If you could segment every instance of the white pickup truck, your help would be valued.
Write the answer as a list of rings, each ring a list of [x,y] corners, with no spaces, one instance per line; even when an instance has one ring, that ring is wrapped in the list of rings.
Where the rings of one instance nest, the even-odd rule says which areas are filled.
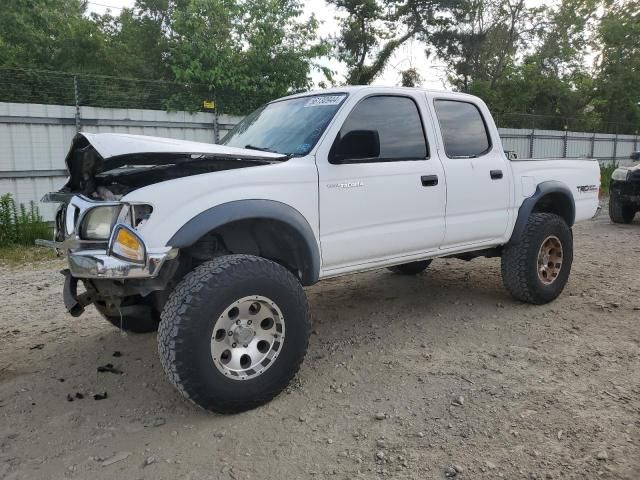
[[[498,132],[485,103],[470,95],[401,88],[349,87],[289,96],[266,104],[239,123],[219,145],[122,134],[77,134],[66,160],[71,177],[61,191],[49,194],[42,200],[60,202],[54,241],[43,241],[68,257],[63,300],[73,316],[92,303],[107,320],[125,330],[140,332],[158,330],[159,354],[168,377],[183,395],[201,407],[218,412],[239,412],[264,404],[284,389],[298,370],[307,349],[312,320],[303,288],[326,278],[385,267],[399,274],[419,274],[437,257],[501,257],[504,286],[517,299],[535,304],[550,302],[561,293],[569,277],[573,255],[571,226],[594,215],[598,207],[599,167],[595,160],[511,160],[504,154]],[[85,285],[82,294],[77,291],[78,279]]]

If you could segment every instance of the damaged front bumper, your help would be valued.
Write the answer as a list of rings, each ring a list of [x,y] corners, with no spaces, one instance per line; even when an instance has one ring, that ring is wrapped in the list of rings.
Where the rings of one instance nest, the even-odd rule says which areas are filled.
[[[153,278],[157,276],[164,263],[168,260],[175,258],[177,251],[167,247],[164,251],[153,253],[148,253],[146,263],[140,264],[131,262],[111,256],[105,251],[94,250],[82,251],[77,251],[67,255],[70,273],[75,277],[80,278],[132,279],[149,278]]]
[[[118,217],[121,222],[114,226],[108,241],[98,240],[87,240],[79,237],[80,227],[83,217],[90,209],[108,202],[96,202],[80,196],[67,196],[51,194],[42,200],[62,203],[56,216],[54,240],[36,240],[36,244],[55,249],[58,254],[67,257],[68,268],[62,271],[65,276],[65,283],[63,295],[66,308],[74,317],[82,314],[86,306],[96,301],[103,302],[108,301],[110,305],[118,305],[123,298],[129,295],[147,295],[152,291],[160,289],[173,267],[163,267],[178,256],[178,249],[169,247],[149,248],[133,227],[122,222],[123,214]],[[114,236],[118,229],[126,229],[140,242],[142,252],[139,259],[131,261],[113,251]],[[86,292],[77,294],[78,280],[82,280],[86,288]],[[125,209],[129,204],[117,203]],[[162,270],[167,270],[166,275],[161,275]]]
[[[135,279],[156,277],[165,262],[176,257],[178,251],[169,247],[149,248],[131,223],[133,216],[129,209],[133,207],[129,203],[114,201],[96,201],[83,196],[56,192],[45,195],[42,202],[61,203],[56,215],[54,240],[36,240],[36,244],[52,248],[59,254],[67,257],[71,275],[78,278]],[[88,240],[80,237],[80,227],[86,214],[95,207],[116,206],[120,208],[117,221],[124,228],[128,229],[141,243],[145,252],[144,261],[131,261],[112,254],[113,235],[107,240]],[[112,235],[119,225],[112,226]]]
[[[84,307],[90,305],[94,300],[93,293],[88,291],[80,295],[77,292],[77,288],[78,278],[73,277],[68,269],[60,271],[65,277],[63,293],[63,299],[65,307],[72,316],[77,317],[81,315],[84,311]]]
[[[102,296],[96,289],[95,281],[84,293],[78,294],[77,287],[79,280],[87,281],[99,279],[119,281],[130,280],[149,280],[138,286],[140,292],[155,290],[151,282],[158,277],[165,262],[174,259],[177,255],[177,250],[168,248],[162,252],[148,253],[146,264],[137,264],[110,256],[104,251],[95,250],[71,252],[67,254],[69,268],[60,271],[65,277],[63,296],[65,307],[72,316],[77,317],[83,313],[86,306],[91,304]],[[44,244],[58,248],[57,242],[42,241],[38,244]]]

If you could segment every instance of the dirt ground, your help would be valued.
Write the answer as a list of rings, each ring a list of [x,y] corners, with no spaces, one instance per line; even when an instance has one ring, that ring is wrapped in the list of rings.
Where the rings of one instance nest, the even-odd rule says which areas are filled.
[[[502,288],[498,259],[436,260],[425,274],[412,278],[397,276],[384,270],[323,282],[307,290],[314,317],[314,332],[303,368],[290,388],[266,406],[241,415],[223,416],[206,413],[183,401],[165,379],[156,354],[155,335],[123,335],[92,310],[80,318],[72,318],[63,311],[61,262],[43,262],[20,268],[0,267],[0,479],[314,479],[318,478],[483,479],[640,479],[640,220],[629,226],[612,225],[604,211],[597,219],[575,227],[575,259],[570,282],[559,300],[545,306],[530,306],[512,300]],[[97,366],[111,363],[124,373],[97,373]],[[93,395],[106,393],[107,399],[95,400]]]

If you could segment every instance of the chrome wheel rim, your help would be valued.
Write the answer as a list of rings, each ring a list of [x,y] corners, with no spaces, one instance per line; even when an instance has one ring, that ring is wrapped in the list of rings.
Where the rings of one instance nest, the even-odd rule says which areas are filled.
[[[217,369],[226,376],[235,380],[249,380],[260,375],[273,365],[282,348],[285,337],[285,327],[284,318],[280,309],[273,301],[266,297],[253,295],[245,297],[233,303],[227,307],[215,322],[211,338],[211,353],[213,361]]]
[[[537,266],[538,276],[541,282],[546,285],[550,285],[556,281],[561,270],[563,261],[563,251],[562,244],[557,236],[548,236],[543,242],[539,250]]]

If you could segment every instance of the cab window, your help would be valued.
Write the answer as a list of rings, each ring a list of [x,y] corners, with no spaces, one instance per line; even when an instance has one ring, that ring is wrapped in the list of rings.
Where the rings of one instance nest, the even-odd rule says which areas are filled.
[[[428,157],[428,148],[419,112],[416,103],[410,98],[402,96],[372,96],[366,98],[356,105],[345,121],[334,143],[330,157],[331,163],[353,163],[416,160],[423,160]]]
[[[452,100],[435,100],[435,108],[443,139],[446,155],[450,158],[471,158],[481,156],[491,148],[490,138],[484,119],[477,106],[472,103]]]

